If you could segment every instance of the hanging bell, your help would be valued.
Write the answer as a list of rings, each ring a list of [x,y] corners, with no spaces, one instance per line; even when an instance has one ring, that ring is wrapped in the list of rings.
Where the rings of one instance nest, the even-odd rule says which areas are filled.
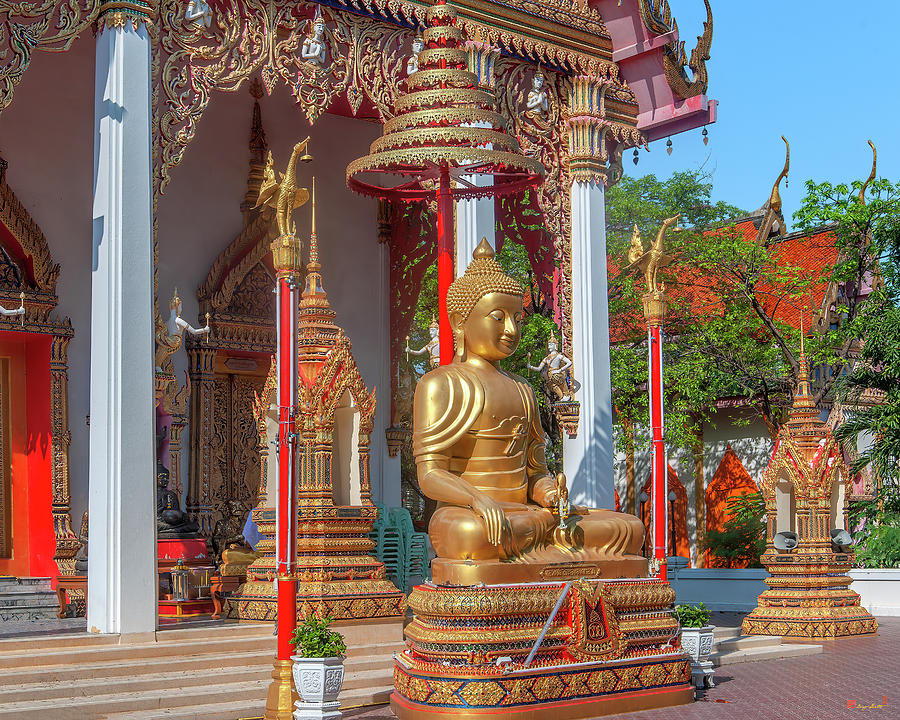
[[[701,134],[702,134],[703,143],[705,146],[708,145],[709,140],[708,135],[709,135],[708,131],[706,127],[704,127]]]
[[[673,151],[673,144],[671,138],[669,138],[666,143],[667,153],[669,155],[671,155]]]
[[[633,162],[636,166],[639,162],[639,152],[637,148],[635,148],[633,152]]]

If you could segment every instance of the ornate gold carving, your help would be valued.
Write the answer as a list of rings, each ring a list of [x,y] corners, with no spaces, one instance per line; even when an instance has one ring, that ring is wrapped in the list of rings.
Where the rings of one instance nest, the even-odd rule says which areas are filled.
[[[325,19],[329,62],[324,65],[304,61],[298,56],[314,6],[296,2],[288,5],[268,3],[261,0],[240,0],[220,11],[213,29],[184,27],[182,4],[179,0],[163,0],[160,13],[162,46],[165,56],[161,79],[165,110],[161,115],[159,132],[162,146],[156,184],[161,191],[168,184],[170,170],[179,163],[214,90],[233,91],[258,70],[268,91],[280,80],[290,87],[311,125],[339,94],[345,96],[354,115],[362,109],[364,99],[368,99],[382,120],[390,116],[396,91],[405,69],[405,53],[414,32],[349,13],[326,10],[321,13]]]
[[[597,659],[617,659],[623,656],[625,648],[623,635],[618,625],[615,610],[605,590],[605,586],[602,582],[592,585],[584,580],[574,585],[570,600],[573,614],[572,642],[569,650],[578,660]]]
[[[667,583],[649,579],[640,581],[582,581],[570,588],[565,611],[556,615],[529,667],[523,665],[565,585],[559,584],[456,587],[418,586],[408,599],[416,618],[405,628],[409,647],[398,657],[395,667],[395,692],[420,711],[437,710],[466,715],[474,709],[490,706],[495,712],[539,711],[543,702],[607,695],[652,688],[656,693],[683,689],[690,676],[690,666],[681,648],[669,641],[677,635],[678,622],[671,605],[675,595]]]
[[[26,0],[22,2],[6,2],[0,12],[0,67],[0,113],[11,103],[16,85],[20,82],[31,61],[32,53],[35,49],[54,52],[67,51],[78,35],[93,22],[100,8],[100,0],[38,0],[31,2]]]
[[[571,294],[571,179],[568,166],[568,144],[562,141],[567,131],[567,105],[568,79],[557,72],[544,71],[545,79],[543,87],[547,95],[548,113],[520,113],[519,109],[524,106],[533,68],[501,56],[495,63],[497,107],[518,139],[524,154],[536,158],[545,168],[544,181],[537,190],[538,202],[543,214],[543,223],[552,240],[561,269],[562,293],[562,351],[571,355],[572,341]]]
[[[209,495],[210,505],[210,525],[214,528],[219,521],[229,516],[228,502],[239,501],[247,513],[254,506],[258,494],[260,473],[259,450],[259,438],[253,412],[255,399],[265,383],[265,377],[231,374],[215,373],[212,393],[215,412],[212,424],[212,450]]]
[[[573,180],[587,182],[599,181],[609,186],[618,182],[622,174],[621,156],[625,148],[646,143],[644,136],[635,126],[637,109],[636,99],[628,87],[607,79],[587,76],[574,76],[569,89],[569,167]]]
[[[56,546],[55,558],[61,574],[74,574],[74,557],[80,545],[71,525],[68,452],[71,439],[68,418],[68,399],[67,348],[72,336],[71,332],[66,335],[54,335],[51,342],[50,372],[51,380],[50,422],[51,428],[51,455],[52,511]]]
[[[257,0],[240,0],[219,10],[212,28],[186,22],[180,0],[162,0],[160,11],[163,109],[158,118],[158,135],[162,144],[155,184],[160,191],[167,185],[171,169],[179,163],[214,90],[233,91],[258,71],[270,93],[279,79],[290,88],[311,124],[340,96],[345,97],[353,115],[372,107],[382,121],[390,118],[406,69],[408,50],[415,33],[406,27],[421,25],[429,3],[398,0],[345,0],[351,12],[327,9],[321,11],[326,24],[327,63],[303,61],[299,54],[315,6],[302,3],[275,4]],[[612,43],[597,11],[578,2],[516,0],[506,3],[475,6],[463,1],[459,7],[460,25],[468,35],[471,48],[491,48],[473,51],[473,68],[482,86],[489,87],[496,54],[502,49],[512,56],[611,81],[619,88],[615,94],[634,97],[618,79],[618,67],[611,61]],[[353,14],[358,11],[379,13],[384,22]]]

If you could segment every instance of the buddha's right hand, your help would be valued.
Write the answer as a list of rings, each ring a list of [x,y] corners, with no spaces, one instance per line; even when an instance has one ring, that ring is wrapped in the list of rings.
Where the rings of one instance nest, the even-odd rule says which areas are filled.
[[[501,545],[504,540],[511,537],[511,528],[508,520],[500,504],[485,494],[480,494],[472,497],[471,508],[485,521],[488,541],[495,546]]]

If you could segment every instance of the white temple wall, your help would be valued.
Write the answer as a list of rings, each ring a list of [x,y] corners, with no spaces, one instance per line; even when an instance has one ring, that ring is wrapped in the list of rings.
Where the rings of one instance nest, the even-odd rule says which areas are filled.
[[[92,238],[92,198],[94,151],[93,140],[95,40],[90,32],[85,32],[65,54],[34,51],[31,64],[14,93],[13,101],[0,116],[0,154],[9,164],[6,180],[45,235],[54,261],[61,266],[56,289],[59,301],[56,313],[60,318],[70,316],[75,334],[68,347],[70,449],[69,458],[71,513],[74,528],[78,531],[82,515],[87,508],[89,431],[86,419],[89,413],[90,382],[90,334]]]
[[[773,446],[773,442],[763,421],[747,410],[733,409],[727,409],[716,412],[704,426],[704,474],[707,487],[720,464],[729,444],[753,480],[759,484],[770,459]]]
[[[383,456],[387,455],[384,430],[389,424],[389,341],[386,324],[387,290],[382,283],[384,259],[377,244],[376,201],[350,192],[345,185],[345,168],[350,161],[367,153],[370,142],[380,135],[381,127],[378,123],[330,115],[320,117],[312,129],[286,89],[279,86],[271,96],[260,99],[262,121],[278,172],[284,171],[294,144],[310,135],[311,163],[297,163],[299,183],[308,187],[315,174],[317,191],[317,231],[324,284],[332,307],[337,313],[336,322],[352,341],[354,354],[367,387],[377,389],[377,416],[372,436],[370,465],[373,499],[399,506],[399,473],[388,482],[387,498],[382,493]],[[214,93],[180,165],[171,172],[172,179],[159,203],[159,310],[168,318],[168,302],[176,286],[184,302],[183,317],[196,326],[202,326],[195,290],[203,282],[214,260],[242,229],[240,206],[246,192],[249,155],[248,145],[253,100],[245,86],[235,93]],[[295,222],[307,257],[310,222],[310,204],[295,212]],[[177,376],[183,381],[188,356],[181,350],[173,356]],[[185,455],[182,482],[186,489],[188,463]]]
[[[705,488],[709,485],[724,456],[729,444],[755,482],[759,484],[770,458],[773,444],[764,422],[748,411],[737,409],[725,409],[713,413],[710,421],[704,424],[704,457],[703,461]],[[687,514],[687,527],[691,548],[691,561],[695,567],[697,560],[696,534],[697,520],[695,494],[694,459],[690,451],[679,448],[668,448],[668,462],[686,489],[688,499]],[[650,456],[649,447],[643,439],[638,436],[634,459],[635,475],[636,514],[640,516],[640,492],[650,473]],[[615,486],[620,498],[622,511],[627,512],[627,493],[625,469],[625,453],[617,447],[614,460]],[[617,425],[614,429],[617,441],[621,432],[621,427]]]

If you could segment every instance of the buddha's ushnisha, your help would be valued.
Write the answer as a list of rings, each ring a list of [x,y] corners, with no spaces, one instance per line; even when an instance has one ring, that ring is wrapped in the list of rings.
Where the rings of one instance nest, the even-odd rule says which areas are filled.
[[[558,503],[561,484],[548,472],[544,453],[545,443],[534,392],[524,379],[499,369],[499,361],[513,353],[518,345],[523,314],[523,290],[518,282],[503,272],[489,244],[482,239],[465,274],[452,283],[446,296],[450,322],[454,335],[455,353],[453,362],[426,373],[416,388],[414,404],[414,450],[420,487],[425,494],[439,503],[428,530],[439,561],[435,567],[435,582],[445,575],[461,582],[500,582],[520,577],[503,569],[510,564],[551,564],[575,561],[611,563],[621,569],[615,576],[646,574],[646,561],[638,556],[643,540],[643,525],[636,517],[610,511],[571,507],[567,521],[560,523]],[[464,570],[444,572],[450,566],[465,566]]]

